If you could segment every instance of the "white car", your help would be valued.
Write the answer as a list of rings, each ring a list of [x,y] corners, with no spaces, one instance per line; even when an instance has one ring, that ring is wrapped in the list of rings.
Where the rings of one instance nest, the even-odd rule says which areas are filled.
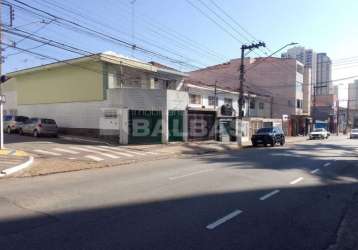
[[[354,139],[358,138],[358,129],[352,129],[351,133],[350,134],[350,139]]]
[[[329,133],[326,129],[322,128],[316,128],[318,129],[314,129],[311,133],[310,131],[309,138],[310,140],[315,139],[328,139],[330,135],[330,131]]]

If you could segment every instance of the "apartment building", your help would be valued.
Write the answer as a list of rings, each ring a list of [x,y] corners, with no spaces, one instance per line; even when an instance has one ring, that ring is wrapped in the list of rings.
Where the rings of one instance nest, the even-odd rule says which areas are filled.
[[[358,128],[358,80],[355,80],[354,82],[348,85],[348,101],[349,119],[349,123],[348,127],[354,128]]]
[[[295,59],[304,64],[304,66],[311,69],[311,80],[312,86],[315,86],[317,79],[317,53],[311,49],[306,49],[305,47],[301,46],[297,46],[286,50],[288,51],[282,54],[282,58],[290,58]]]
[[[317,76],[316,87],[315,91],[317,96],[323,96],[327,95],[332,94],[333,89],[332,88],[332,64],[331,60],[327,55],[326,53],[318,53],[317,56]]]

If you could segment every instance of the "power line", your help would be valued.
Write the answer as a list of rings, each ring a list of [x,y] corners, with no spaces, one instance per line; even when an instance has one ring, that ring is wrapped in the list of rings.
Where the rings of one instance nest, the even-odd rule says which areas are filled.
[[[188,63],[186,63],[178,60],[167,56],[157,52],[149,50],[128,42],[119,38],[115,37],[112,35],[106,34],[102,32],[85,26],[71,20],[65,19],[67,18],[60,17],[48,12],[38,8],[30,5],[18,0],[11,0],[13,1],[29,8],[38,12],[46,15],[56,20],[56,22],[62,21],[75,27],[79,29],[82,29],[88,32],[96,35],[103,38],[103,37],[116,42],[121,45],[130,49],[134,48],[139,51],[162,59],[167,60],[173,63],[191,67],[192,68],[196,68],[198,67]]]
[[[227,29],[206,13],[201,9],[194,4],[189,0],[186,0],[186,2],[192,6],[192,7],[198,11],[207,18],[217,25],[222,30],[235,40],[241,44],[245,43],[239,39],[234,35]]]

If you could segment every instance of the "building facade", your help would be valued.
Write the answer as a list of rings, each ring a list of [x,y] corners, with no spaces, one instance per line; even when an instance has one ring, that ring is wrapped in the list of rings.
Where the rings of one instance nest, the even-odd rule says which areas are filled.
[[[215,139],[222,140],[229,140],[233,141],[236,140],[237,124],[238,112],[239,108],[238,106],[239,92],[223,87],[219,87],[192,80],[189,77],[184,81],[185,89],[189,94],[188,117],[189,126],[188,137],[189,140]],[[271,117],[271,97],[258,95],[253,93],[249,94],[245,93],[244,118],[254,118],[262,119]],[[246,133],[243,135],[249,134],[250,124],[249,123]],[[208,132],[206,133],[198,133],[202,129]]]
[[[304,64],[304,66],[311,69],[311,82],[312,86],[315,86],[317,79],[317,53],[311,49],[306,49],[302,46],[298,46],[287,50],[287,52],[283,53],[282,56],[284,58],[290,58],[295,59]]]
[[[169,141],[185,141],[185,113],[188,102],[188,94],[181,90],[185,74],[176,70],[162,67],[128,58],[111,53],[104,53],[32,68],[10,73],[11,80],[2,85],[2,90],[8,101],[5,105],[5,112],[9,114],[15,114],[34,117],[54,118],[63,133],[80,134],[115,138],[120,144],[137,143],[165,143]],[[174,125],[179,119],[179,124]]]
[[[332,83],[332,64],[331,60],[327,55],[326,53],[318,53],[317,56],[317,78],[316,82],[315,91],[316,96],[323,96],[331,94],[333,94]]]

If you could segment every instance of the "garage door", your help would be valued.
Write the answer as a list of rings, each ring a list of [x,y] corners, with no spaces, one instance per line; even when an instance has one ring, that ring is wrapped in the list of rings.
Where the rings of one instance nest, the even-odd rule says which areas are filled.
[[[169,142],[172,142],[183,141],[183,121],[184,111],[170,110],[169,113],[169,117],[168,121],[169,121],[168,127],[169,131]]]
[[[130,110],[128,114],[129,116],[128,122],[129,120],[128,129],[129,127],[128,143],[131,144],[162,143],[162,115],[161,111],[150,111],[134,110]]]
[[[216,117],[215,112],[192,111],[189,111],[188,114],[188,133],[189,131],[188,139],[191,140],[214,140],[215,138],[215,119]]]

